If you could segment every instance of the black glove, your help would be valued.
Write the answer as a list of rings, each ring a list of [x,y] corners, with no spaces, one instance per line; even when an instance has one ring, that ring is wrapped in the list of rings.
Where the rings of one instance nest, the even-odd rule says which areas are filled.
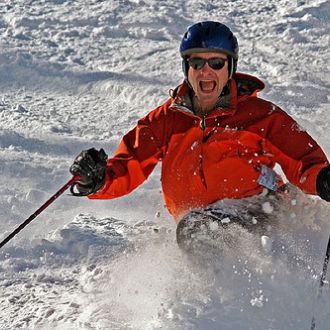
[[[330,200],[330,165],[326,167],[322,169],[321,169],[317,177],[316,182],[316,187],[318,195],[323,199],[329,202]]]
[[[83,150],[75,159],[73,163],[70,168],[71,175],[78,176],[81,178],[75,184],[71,186],[71,194],[78,196],[86,196],[92,194],[96,192],[104,185],[105,181],[105,177],[107,161],[107,155],[103,149],[97,150],[93,148],[87,150]],[[75,191],[75,187],[79,191],[77,192]]]

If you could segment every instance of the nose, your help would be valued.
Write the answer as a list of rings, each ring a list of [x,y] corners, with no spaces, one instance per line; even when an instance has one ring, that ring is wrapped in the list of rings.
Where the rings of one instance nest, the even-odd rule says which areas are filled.
[[[201,71],[202,73],[206,73],[213,72],[213,70],[209,65],[208,63],[204,63],[206,64],[202,67]]]

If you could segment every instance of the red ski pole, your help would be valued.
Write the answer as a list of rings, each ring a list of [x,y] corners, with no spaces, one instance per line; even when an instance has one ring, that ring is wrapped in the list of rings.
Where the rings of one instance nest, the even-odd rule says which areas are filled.
[[[320,279],[320,281],[318,293],[318,298],[320,298],[322,293],[322,289],[324,285],[326,282],[326,276],[328,265],[330,258],[330,236],[329,238],[326,253],[325,258],[323,263],[323,267]],[[312,319],[311,326],[311,330],[314,330],[316,326],[316,321],[315,314]]]
[[[71,186],[77,181],[79,180],[79,176],[74,176],[63,186],[52,196],[38,209],[27,219],[20,225],[10,234],[0,243],[0,249],[17,234],[34,219],[42,212],[51,204],[62,194]]]

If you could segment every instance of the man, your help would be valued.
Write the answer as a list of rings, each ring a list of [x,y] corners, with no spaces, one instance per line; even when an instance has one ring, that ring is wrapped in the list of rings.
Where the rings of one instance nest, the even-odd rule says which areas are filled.
[[[192,233],[204,225],[210,230],[210,220],[225,224],[230,216],[244,225],[267,221],[265,214],[260,207],[242,207],[242,217],[236,209],[231,213],[221,207],[211,208],[218,201],[226,201],[248,200],[253,196],[275,198],[284,187],[282,179],[273,169],[276,163],[280,164],[288,180],[307,194],[317,194],[325,200],[330,201],[330,170],[329,163],[324,153],[314,140],[304,131],[300,129],[296,122],[276,105],[257,97],[257,93],[264,88],[263,82],[252,76],[236,72],[238,57],[238,44],[236,38],[228,27],[218,22],[207,21],[198,23],[188,28],[180,45],[185,81],[173,91],[171,98],[139,121],[134,129],[125,135],[113,157],[109,159],[103,150],[90,149],[82,152],[75,160],[70,169],[72,174],[81,178],[72,189],[73,194],[87,195],[92,199],[113,199],[129,193],[146,180],[158,162],[162,160],[162,174],[161,179],[164,199],[168,209],[178,224],[178,242],[193,237]],[[190,226],[188,233],[184,230]]]

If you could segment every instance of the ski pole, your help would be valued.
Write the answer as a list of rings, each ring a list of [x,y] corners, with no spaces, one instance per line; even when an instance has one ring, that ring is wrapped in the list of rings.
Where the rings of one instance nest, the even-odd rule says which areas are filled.
[[[38,209],[27,219],[20,225],[10,234],[0,243],[0,249],[9,241],[15,236],[26,226],[35,218],[42,212],[52,203],[62,194],[74,183],[78,180],[79,180],[79,176],[74,176],[63,186],[52,196]]]
[[[326,253],[323,265],[322,273],[321,274],[320,281],[317,298],[319,299],[320,298],[322,293],[322,289],[326,281],[325,281],[327,270],[328,265],[330,257],[330,236],[329,238]],[[316,325],[315,314],[312,319],[311,326],[311,330],[314,330]]]

